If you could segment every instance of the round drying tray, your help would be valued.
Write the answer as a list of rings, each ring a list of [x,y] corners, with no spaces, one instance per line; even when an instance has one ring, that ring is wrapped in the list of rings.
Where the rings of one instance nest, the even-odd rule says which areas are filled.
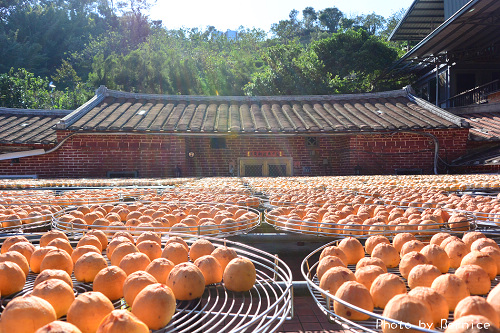
[[[253,262],[256,269],[256,282],[250,291],[244,292],[233,292],[226,289],[223,282],[206,286],[202,297],[191,301],[177,301],[176,312],[167,326],[154,332],[162,333],[173,332],[177,333],[198,332],[275,332],[285,320],[290,320],[293,315],[292,276],[290,268],[278,257],[244,244],[217,238],[203,237],[211,242],[216,247],[226,246],[235,250],[239,257],[244,257],[249,259]],[[6,297],[2,295],[0,299],[0,313],[8,303],[8,302],[15,297],[31,292],[33,288],[33,283],[37,275],[31,272],[22,291]],[[92,290],[92,285],[88,283],[77,282],[72,274],[75,295]],[[181,236],[190,246],[198,237],[182,234],[175,234],[171,236]],[[116,309],[127,309],[127,303],[121,299],[113,303]],[[167,240],[168,236],[162,236],[163,247]]]
[[[376,308],[371,312],[360,308],[342,300],[319,287],[319,281],[316,272],[318,264],[318,258],[322,250],[329,246],[336,245],[337,241],[332,241],[315,250],[305,257],[301,264],[301,272],[306,281],[309,290],[315,303],[329,319],[341,325],[344,329],[352,331],[357,333],[362,332],[378,333],[382,332],[382,323],[385,321],[406,329],[414,329],[421,332],[434,333],[441,332],[436,330],[431,330],[404,322],[384,317],[382,309]],[[347,307],[365,314],[369,316],[369,320],[359,321],[354,321],[338,315],[334,312],[333,305],[334,302],[338,302]],[[388,273],[394,274],[402,278],[398,267],[387,269]],[[499,275],[491,283],[491,288],[494,288],[500,282]],[[453,312],[450,312],[447,322],[447,325],[453,321]],[[348,268],[355,272],[355,265],[348,265]],[[449,273],[455,273],[454,269],[450,268]],[[405,278],[404,280],[408,291],[409,289]]]
[[[30,191],[21,191],[17,194],[16,191],[3,191],[0,197],[0,203],[4,204],[17,205],[32,204],[58,206],[64,207],[86,205],[101,204],[134,199],[152,192],[158,192],[153,188],[134,188],[83,188],[79,189],[67,188],[53,188],[41,189]]]
[[[380,222],[373,224],[350,223],[343,220],[336,222],[322,222],[315,219],[296,219],[283,216],[275,216],[270,210],[266,210],[264,216],[264,221],[272,226],[277,230],[281,231],[326,237],[338,239],[348,236],[352,236],[361,239],[365,239],[373,235],[380,235],[388,237],[392,237],[397,234],[405,232],[413,233],[417,238],[428,239],[434,234],[440,232],[446,232],[456,234],[462,234],[468,231],[477,229],[476,216],[469,212],[459,211],[449,211],[450,215],[454,213],[461,213],[467,218],[459,222],[447,222],[439,223],[435,222],[423,224],[401,224],[397,225]]]
[[[258,208],[261,203],[261,198],[246,194],[236,193],[232,194],[225,192],[221,192],[214,189],[208,189],[202,190],[198,188],[190,190],[185,188],[175,188],[171,189],[165,190],[158,194],[150,194],[142,196],[139,199],[143,201],[169,201],[192,202],[215,202],[231,204],[242,206],[246,206],[254,208]]]
[[[193,235],[211,235],[215,237],[225,237],[247,233],[260,226],[261,214],[258,210],[248,207],[222,203],[182,202],[153,202],[113,203],[115,207],[120,205],[124,208],[139,205],[150,207],[150,215],[160,211],[162,206],[173,210],[159,217],[149,219],[145,217],[146,221],[151,219],[151,222],[141,223],[141,216],[132,219],[122,216],[122,224],[116,223],[108,225],[97,225],[86,222],[80,218],[72,219],[72,212],[79,208],[73,207],[54,214],[52,221],[52,228],[77,235],[92,229],[102,230],[110,236],[119,231],[125,230],[136,236],[146,231],[152,231],[163,234],[176,233],[183,233]],[[203,217],[196,221],[196,216],[200,215],[201,208],[221,212],[227,212],[224,218],[209,218]],[[197,208],[195,218],[193,215],[195,211],[193,208]],[[229,217],[231,213],[233,217]]]
[[[500,234],[500,213],[490,213],[477,211],[472,213],[476,216],[478,226],[490,229],[497,229]]]
[[[301,205],[301,204],[321,207],[326,204],[331,204],[343,202],[344,203],[357,203],[361,196],[357,196],[351,191],[345,190],[327,189],[324,187],[319,187],[311,186],[307,188],[284,191],[280,189],[276,191],[268,190],[263,193],[267,200],[267,205],[271,207],[276,207],[294,205]],[[363,200],[360,203],[372,198],[368,196],[363,196]]]
[[[15,219],[0,219],[0,234],[17,234],[38,232],[50,230],[51,226],[51,221],[53,214],[42,214],[35,216],[23,218]]]

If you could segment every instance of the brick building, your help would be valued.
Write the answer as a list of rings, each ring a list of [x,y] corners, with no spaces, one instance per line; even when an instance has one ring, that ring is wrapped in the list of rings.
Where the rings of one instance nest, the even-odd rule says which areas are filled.
[[[35,175],[39,177],[111,177],[115,176],[162,177],[174,177],[178,168],[182,176],[227,176],[231,174],[242,176],[284,176],[419,173],[441,173],[446,171],[442,162],[449,162],[465,154],[470,125],[463,119],[412,95],[409,90],[392,91],[377,93],[319,96],[276,96],[254,97],[194,96],[172,96],[137,94],[114,91],[101,86],[92,99],[73,112],[0,109],[0,175]]]

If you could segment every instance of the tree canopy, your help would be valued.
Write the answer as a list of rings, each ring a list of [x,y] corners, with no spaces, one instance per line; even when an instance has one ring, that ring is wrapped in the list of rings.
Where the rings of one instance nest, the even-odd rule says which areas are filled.
[[[147,13],[154,0],[0,0],[0,105],[6,107],[75,109],[90,98],[99,85],[105,85],[109,88],[133,92],[164,94],[229,95],[275,95],[348,93],[400,88],[402,81],[380,81],[378,77],[401,53],[404,45],[387,43],[386,39],[402,12],[396,13],[387,19],[374,13],[352,17],[347,16],[335,7],[317,10],[312,7],[291,11],[289,17],[274,24],[269,32],[239,26],[236,39],[214,28],[166,30],[159,21],[152,21]]]

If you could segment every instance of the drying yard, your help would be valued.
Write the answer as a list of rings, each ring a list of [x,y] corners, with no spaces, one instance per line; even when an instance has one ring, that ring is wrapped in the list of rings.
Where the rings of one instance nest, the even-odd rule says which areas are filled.
[[[36,179],[0,180],[0,332],[329,332],[345,330],[373,332],[398,332],[402,330],[465,332],[467,327],[498,329],[500,322],[500,289],[497,285],[500,271],[500,176],[493,174],[463,175],[354,176],[253,178],[249,177],[203,178]]]

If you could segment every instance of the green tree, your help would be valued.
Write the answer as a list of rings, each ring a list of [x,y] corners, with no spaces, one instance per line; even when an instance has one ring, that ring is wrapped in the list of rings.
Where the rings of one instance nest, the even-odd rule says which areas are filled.
[[[84,13],[68,12],[68,7],[56,6],[56,1],[45,4],[26,5],[9,13],[8,18],[0,23],[0,40],[2,44],[0,51],[1,62],[0,71],[5,72],[12,68],[25,68],[41,76],[47,76],[53,73],[60,64],[66,53],[82,49],[91,35],[98,35],[107,28],[107,23],[95,13]],[[24,50],[21,52],[11,53],[18,50]]]
[[[114,89],[136,92],[168,94],[238,95],[247,94],[319,94],[337,92],[369,91],[394,85],[393,80],[381,81],[377,76],[393,57],[392,49],[380,40],[397,20],[395,16],[386,21],[374,13],[347,19],[335,6],[317,12],[312,6],[300,11],[292,10],[288,18],[273,25],[271,31],[273,37],[268,39],[265,31],[238,28],[238,39],[228,39],[214,27],[168,30],[161,27],[161,22],[152,22],[146,14],[156,0],[0,0],[0,73],[7,73],[8,80],[32,81],[36,78],[51,77],[58,87],[51,92],[47,87],[27,90],[36,92],[38,103],[30,100],[24,105],[43,105],[47,107],[71,108],[91,97],[95,88],[102,84]],[[50,104],[44,103],[44,90],[50,93]],[[24,67],[26,80],[15,71]],[[393,43],[401,53],[402,45]]]
[[[324,74],[322,65],[318,60],[315,54],[306,50],[298,42],[293,42],[288,44],[281,44],[267,48],[264,52],[263,58],[266,64],[262,70],[254,74],[251,82],[244,87],[244,90],[247,95],[286,95],[309,94],[322,94],[328,91],[326,76]]]
[[[68,87],[63,90],[57,90],[49,86],[49,79],[37,76],[22,68],[17,70],[11,69],[8,73],[0,74],[0,107],[31,109],[66,109],[73,110],[80,106],[90,99],[93,94],[93,90],[89,85],[79,82],[72,87]]]
[[[318,18],[318,14],[313,7],[306,7],[302,12],[303,16],[304,24],[305,29],[312,30],[313,30],[317,22]]]
[[[386,20],[386,23],[384,28],[381,32],[380,34],[382,38],[388,39],[392,32],[396,27],[398,23],[402,20],[406,11],[403,7],[397,11],[393,12]]]
[[[329,37],[330,33],[331,32],[320,29],[326,24],[330,25],[330,29],[335,29],[334,17],[329,17],[328,14],[335,14],[330,10],[323,12],[322,21],[319,18],[322,12],[318,12],[312,7],[306,7],[302,12],[302,19],[298,20],[298,11],[294,9],[290,12],[288,20],[281,20],[277,23],[272,25],[271,29],[274,39],[270,42],[274,44],[286,42],[284,43],[288,43],[296,39],[298,39],[303,46],[305,46],[311,43],[311,41]]]
[[[370,13],[372,14],[365,15],[361,15],[356,18],[357,24],[357,25],[365,30],[370,34],[374,35],[378,35],[384,28],[386,24],[386,21],[384,17],[380,15],[374,14],[376,13]]]
[[[52,103],[52,108],[59,109],[75,110],[82,105],[92,98],[95,89],[87,83],[79,82],[72,87],[66,87],[63,91],[59,90],[53,91],[51,95]]]
[[[271,31],[275,37],[285,42],[289,42],[300,36],[301,32],[303,29],[301,22],[297,20],[298,11],[294,9],[290,12],[288,20],[281,20],[277,23],[271,25]]]
[[[331,8],[326,8],[319,13],[319,19],[321,26],[325,27],[329,32],[334,33],[338,30],[340,25],[340,21],[343,17],[344,15],[343,14],[338,8],[334,7],[329,7]]]
[[[127,41],[128,47],[133,50],[138,47],[141,43],[145,42],[150,34],[151,28],[149,22],[148,17],[139,12],[128,12],[119,18],[121,32],[123,36],[124,41]]]
[[[318,41],[311,45],[311,49],[315,52],[319,59],[324,65],[325,70],[331,75],[332,79],[330,83],[332,88],[339,93],[359,92],[377,90],[379,89],[376,79],[389,65],[397,59],[398,55],[397,50],[381,40],[376,36],[372,35],[362,29],[357,31],[351,30],[344,32],[334,34],[331,38]]]
[[[11,13],[16,11],[23,7],[28,1],[29,0],[0,0],[0,22],[7,20],[9,16]]]
[[[344,16],[343,18],[342,16],[339,22],[339,29],[343,31],[346,31],[350,29],[354,29],[356,30],[358,28],[356,19],[352,18],[349,18]]]
[[[242,28],[238,31],[238,38],[234,40],[227,39],[222,33],[209,26],[206,30],[195,29],[170,31],[161,30],[155,31],[142,43],[134,50],[126,52],[109,52],[108,43],[101,44],[96,42],[93,46],[98,52],[99,56],[94,57],[89,81],[95,86],[104,84],[113,89],[120,89],[150,93],[221,95],[243,95],[242,87],[249,82],[252,74],[262,62],[259,49],[263,47],[266,35],[262,30],[250,30]],[[89,55],[95,52],[89,50]]]
[[[47,78],[36,77],[34,74],[22,69],[16,70],[12,69],[6,74],[0,74],[0,106],[12,108],[45,108],[49,109],[52,108],[52,101],[49,89],[49,82]]]
[[[136,13],[140,13],[142,14],[148,11],[156,4],[156,0],[119,0],[115,3],[117,4],[117,9],[123,13],[121,14],[130,13],[128,12]]]
[[[56,74],[52,76],[53,80],[59,84],[59,86],[69,87],[74,88],[81,80],[81,79],[68,61],[63,59],[60,67],[56,69]]]

